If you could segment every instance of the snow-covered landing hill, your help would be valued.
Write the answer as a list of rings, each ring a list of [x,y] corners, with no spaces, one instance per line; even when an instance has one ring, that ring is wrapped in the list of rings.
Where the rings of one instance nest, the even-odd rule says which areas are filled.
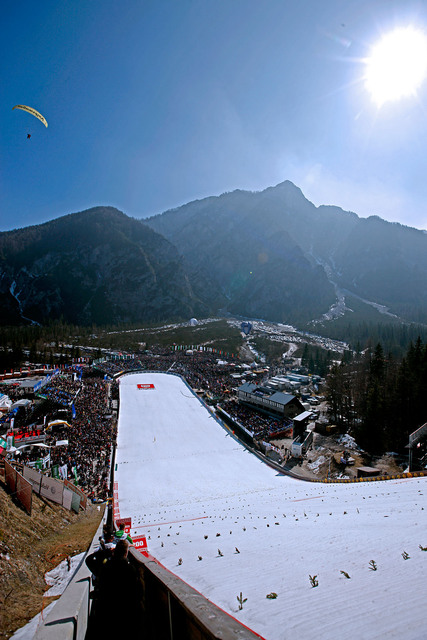
[[[326,638],[330,640],[361,640],[388,639],[422,640],[426,639],[427,551],[427,536],[426,477],[357,484],[327,484],[298,481],[279,474],[248,452],[224,429],[178,377],[166,374],[145,373],[123,376],[120,381],[120,407],[117,458],[118,503],[121,517],[132,517],[132,535],[146,534],[150,553],[166,567],[202,593],[209,599],[268,640]],[[239,610],[240,593],[245,601]],[[155,385],[147,389],[137,385]]]

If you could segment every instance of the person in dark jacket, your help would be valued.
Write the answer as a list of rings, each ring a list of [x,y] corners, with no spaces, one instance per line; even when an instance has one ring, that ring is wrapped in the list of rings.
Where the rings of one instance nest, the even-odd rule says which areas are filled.
[[[143,638],[142,586],[137,571],[128,561],[128,554],[129,544],[127,540],[119,540],[114,548],[111,560],[102,564],[98,577],[98,592],[96,600],[96,627],[100,637],[114,637],[118,635],[125,638],[128,634],[132,639]]]
[[[96,597],[96,592],[98,583],[98,579],[102,566],[112,558],[113,552],[115,545],[113,541],[113,533],[106,533],[103,538],[99,537],[100,545],[96,551],[86,557],[85,562],[92,573],[92,583],[95,591],[92,597]]]

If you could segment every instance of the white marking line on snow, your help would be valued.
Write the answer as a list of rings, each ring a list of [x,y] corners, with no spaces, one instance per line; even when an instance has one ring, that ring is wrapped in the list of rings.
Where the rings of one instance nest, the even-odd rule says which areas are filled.
[[[320,498],[324,497],[322,496],[313,496],[311,497],[301,498],[299,499],[291,500],[291,502],[294,502],[308,500]]]
[[[183,519],[181,520],[177,520],[165,522],[151,523],[149,524],[132,527],[132,529],[145,528],[152,526],[157,526],[176,523],[185,522],[189,522],[197,520],[204,519],[208,518],[208,516],[202,516],[200,517]]]

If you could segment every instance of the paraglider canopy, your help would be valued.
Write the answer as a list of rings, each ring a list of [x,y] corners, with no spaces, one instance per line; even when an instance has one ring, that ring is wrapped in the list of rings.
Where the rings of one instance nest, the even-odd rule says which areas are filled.
[[[17,109],[19,109],[27,112],[39,119],[47,128],[48,124],[46,120],[43,115],[33,108],[25,105],[15,105],[12,110]]]
[[[252,328],[252,324],[250,322],[246,321],[245,321],[241,323],[241,329],[244,334],[247,335],[249,334]]]

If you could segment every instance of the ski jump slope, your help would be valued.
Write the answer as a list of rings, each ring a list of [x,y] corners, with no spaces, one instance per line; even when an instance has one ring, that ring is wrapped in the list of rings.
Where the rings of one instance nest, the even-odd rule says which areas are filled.
[[[132,517],[131,535],[146,534],[149,552],[167,568],[224,610],[267,640],[299,639],[360,640],[386,639],[423,640],[427,639],[427,554],[420,547],[427,547],[427,477],[349,484],[308,483],[281,475],[245,449],[210,413],[179,377],[160,373],[127,374],[120,379],[120,406],[115,479],[118,485],[118,504],[121,518]],[[238,599],[241,593],[245,602],[240,610]],[[311,575],[319,583],[313,588]],[[155,385],[139,389],[138,385]]]

